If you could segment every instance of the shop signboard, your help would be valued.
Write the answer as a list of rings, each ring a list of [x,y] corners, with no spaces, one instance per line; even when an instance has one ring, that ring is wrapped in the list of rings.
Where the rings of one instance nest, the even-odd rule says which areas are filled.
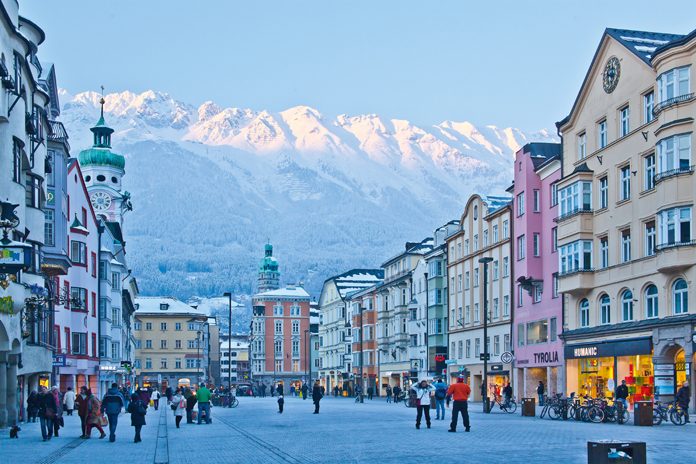
[[[673,364],[654,364],[655,396],[668,395],[674,395],[675,372]]]
[[[590,358],[601,357],[614,357],[645,354],[652,354],[652,340],[649,336],[644,338],[640,338],[601,342],[570,345],[565,346],[565,350],[564,354],[566,359]]]

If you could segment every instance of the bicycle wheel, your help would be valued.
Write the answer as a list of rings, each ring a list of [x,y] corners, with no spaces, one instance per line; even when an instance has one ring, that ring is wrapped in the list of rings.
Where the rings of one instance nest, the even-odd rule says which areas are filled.
[[[553,406],[549,408],[548,412],[549,418],[553,420],[557,420],[561,418],[560,408],[556,407],[557,406]]]
[[[571,420],[576,420],[577,409],[575,407],[571,406],[568,410],[568,419]]]
[[[511,414],[515,413],[517,408],[517,404],[514,400],[510,400],[506,410],[507,413]]]
[[[232,408],[236,408],[239,404],[239,400],[235,397],[232,401],[231,406]]]
[[[618,423],[621,424],[627,423],[629,421],[630,415],[628,411],[628,410],[623,409],[621,412],[618,416]]]
[[[663,418],[661,412],[658,410],[654,410],[653,413],[653,419],[652,421],[654,426],[660,425],[662,422]]]
[[[675,425],[682,425],[686,424],[684,415],[682,412],[680,408],[675,408],[670,411],[669,417],[671,422]]]
[[[595,406],[593,406],[588,409],[587,414],[588,420],[594,423],[601,423],[604,419],[604,414],[603,410]]]

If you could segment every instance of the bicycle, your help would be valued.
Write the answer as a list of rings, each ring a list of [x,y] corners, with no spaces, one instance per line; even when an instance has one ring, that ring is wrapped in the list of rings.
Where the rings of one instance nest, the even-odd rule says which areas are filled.
[[[615,400],[613,400],[613,404],[610,406],[608,400],[604,399],[599,399],[600,407],[604,414],[603,422],[616,422],[619,424],[623,424],[629,420],[629,413],[624,406],[623,402]]]
[[[236,396],[233,396],[229,407],[234,408],[235,408],[239,405],[239,401]]]
[[[515,412],[517,408],[517,404],[514,399],[515,398],[510,398],[506,401],[501,401],[501,397],[494,397],[493,403],[498,405],[501,410],[509,414],[511,414]]]
[[[672,404],[672,408],[670,409],[669,416],[671,422],[676,425],[686,425],[688,418],[688,411],[680,405],[676,401]]]

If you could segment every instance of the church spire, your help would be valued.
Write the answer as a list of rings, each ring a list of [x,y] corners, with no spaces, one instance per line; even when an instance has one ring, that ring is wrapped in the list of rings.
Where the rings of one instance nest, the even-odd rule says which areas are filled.
[[[101,89],[101,97],[99,101],[100,105],[100,117],[95,126],[90,129],[94,135],[94,140],[93,147],[98,148],[111,148],[110,138],[114,130],[106,125],[104,117],[104,106],[105,102],[104,93],[104,87],[102,84]]]

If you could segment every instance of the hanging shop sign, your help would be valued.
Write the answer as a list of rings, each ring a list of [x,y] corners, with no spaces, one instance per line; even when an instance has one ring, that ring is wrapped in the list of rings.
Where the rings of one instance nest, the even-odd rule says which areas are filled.
[[[0,272],[14,273],[25,267],[29,267],[31,262],[31,246],[27,244],[19,242],[14,242],[10,241],[8,244],[0,246]]]
[[[645,354],[652,354],[652,337],[639,338],[611,341],[573,345],[567,345],[564,352],[566,359],[588,358],[599,357],[612,357]]]

